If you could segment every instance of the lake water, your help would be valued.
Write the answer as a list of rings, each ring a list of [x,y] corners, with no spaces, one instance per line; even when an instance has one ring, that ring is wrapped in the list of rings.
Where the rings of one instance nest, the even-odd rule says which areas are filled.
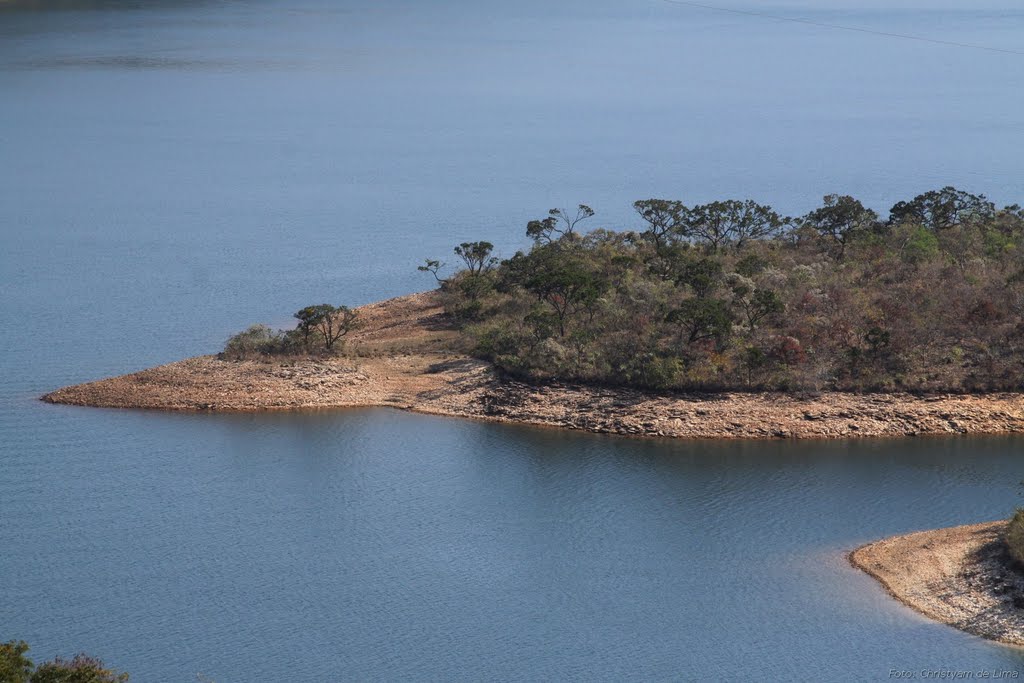
[[[34,399],[49,389],[216,350],[228,335],[256,320],[285,326],[291,311],[319,301],[358,304],[429,287],[415,266],[466,239],[490,238],[506,256],[525,245],[524,224],[553,206],[587,202],[598,210],[594,226],[635,227],[629,202],[654,195],[696,201],[749,196],[801,214],[830,192],[849,192],[883,212],[896,200],[950,183],[1003,202],[1024,201],[1019,157],[1024,141],[1024,12],[1016,0],[872,2],[727,3],[729,8],[1004,50],[974,49],[646,0],[538,2],[30,2],[11,0],[0,8],[0,640],[24,638],[38,660],[85,649],[145,681],[339,680],[887,679],[891,670],[1024,670],[1024,654],[928,621],[901,606],[844,560],[849,548],[896,532],[1005,517],[1021,500],[1021,438],[808,443],[699,443],[629,440],[367,410],[281,415],[180,415],[51,407]]]

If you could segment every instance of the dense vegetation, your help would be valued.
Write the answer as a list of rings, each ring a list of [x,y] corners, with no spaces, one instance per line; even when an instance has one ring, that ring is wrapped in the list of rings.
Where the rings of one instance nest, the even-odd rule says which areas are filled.
[[[29,648],[25,641],[11,641],[0,644],[0,683],[123,683],[129,679],[129,675],[106,668],[101,660],[81,653],[70,660],[59,658],[36,665],[25,655]]]
[[[850,196],[828,195],[821,206],[796,219],[752,201],[727,200],[692,207],[673,200],[652,199],[635,202],[637,220],[633,230],[580,229],[595,213],[583,204],[574,211],[556,210],[526,226],[533,248],[500,261],[489,242],[466,242],[454,249],[464,267],[447,280],[440,277],[441,262],[429,259],[420,269],[439,279],[447,311],[457,320],[475,354],[490,360],[506,372],[533,380],[559,379],[675,390],[854,390],[965,391],[1020,390],[1024,384],[1024,210],[1015,205],[999,209],[984,197],[948,187],[896,203],[885,220]]]

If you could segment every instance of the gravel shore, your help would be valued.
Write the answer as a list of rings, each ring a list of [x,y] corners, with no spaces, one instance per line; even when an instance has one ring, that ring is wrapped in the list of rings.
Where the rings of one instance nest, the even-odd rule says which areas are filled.
[[[488,363],[468,357],[459,350],[458,336],[448,323],[433,291],[368,305],[359,309],[363,326],[346,340],[345,357],[230,361],[201,356],[123,376],[67,387],[45,395],[42,400],[54,403],[107,407],[213,411],[249,411],[357,406],[386,406],[434,414],[543,425],[605,433],[686,438],[841,438],[943,434],[983,434],[1024,432],[1024,394],[914,396],[902,394],[854,394],[826,393],[810,398],[775,393],[669,394],[568,384],[530,385],[501,378]]]
[[[926,616],[978,636],[1011,645],[1024,645],[1024,573],[1013,567],[1001,538],[1007,522],[998,521],[915,533],[889,538],[863,546],[850,554],[851,563],[877,579],[893,597]]]

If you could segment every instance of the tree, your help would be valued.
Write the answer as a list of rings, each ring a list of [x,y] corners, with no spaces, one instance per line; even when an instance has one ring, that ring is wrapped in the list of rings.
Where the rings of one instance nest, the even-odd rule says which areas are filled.
[[[681,229],[684,235],[708,246],[712,253],[718,252],[719,248],[732,243],[738,250],[748,241],[766,238],[778,235],[791,219],[781,216],[768,206],[759,204],[751,200],[725,200],[697,206],[687,212],[686,223]]]
[[[940,190],[935,190],[923,193],[908,201],[897,202],[890,210],[889,225],[897,225],[907,222],[914,222],[934,231],[945,230],[959,225],[991,220],[995,214],[995,205],[983,195],[974,195],[947,185]]]
[[[101,660],[85,654],[79,654],[69,660],[58,657],[37,667],[25,654],[30,647],[23,641],[10,641],[0,644],[0,683],[124,683],[129,680],[129,675],[106,668]]]
[[[417,270],[421,272],[428,272],[433,275],[433,276],[438,283],[443,285],[445,281],[439,277],[439,270],[445,266],[446,264],[438,260],[426,259],[424,265],[418,266]]]
[[[331,350],[336,342],[355,328],[358,316],[357,311],[343,305],[336,307],[329,307],[331,310],[317,324],[319,330],[323,336],[327,350]]]
[[[30,647],[23,641],[11,641],[0,644],[0,683],[28,683],[34,667],[33,662],[24,655]]]
[[[800,227],[808,227],[833,243],[833,253],[836,260],[842,260],[849,242],[872,229],[879,222],[877,213],[864,207],[862,203],[850,196],[831,194],[823,198],[823,206],[810,212],[799,221]]]
[[[703,341],[714,339],[717,345],[721,346],[725,339],[732,333],[732,319],[725,301],[710,299],[694,298],[683,301],[680,306],[669,314],[667,321],[676,324],[680,327],[681,338],[687,346]]]
[[[706,257],[694,258],[684,256],[675,261],[672,265],[672,273],[673,279],[678,286],[689,286],[698,298],[706,298],[712,293],[722,277],[723,269],[721,263],[714,259]]]
[[[773,290],[756,288],[750,279],[734,273],[730,278],[730,282],[734,297],[734,302],[741,310],[749,328],[752,332],[760,322],[783,311],[785,307],[778,295]]]
[[[129,675],[106,668],[101,660],[84,654],[79,654],[70,660],[65,660],[59,657],[50,662],[40,664],[30,678],[30,683],[123,683],[129,680]]]
[[[334,306],[327,303],[303,308],[293,315],[299,320],[298,329],[304,334],[304,342],[308,348],[310,334],[314,331],[318,332],[323,340],[325,348],[330,351],[336,342],[351,331],[356,325],[358,315],[356,311],[346,306]]]
[[[653,242],[656,250],[659,254],[664,247],[679,237],[681,233],[685,231],[688,209],[680,201],[657,199],[635,201],[633,207],[648,225],[648,229],[643,234]]]
[[[548,243],[565,236],[574,234],[577,224],[592,217],[595,213],[590,207],[584,204],[579,204],[575,214],[570,214],[567,210],[555,208],[549,210],[548,217],[540,220],[528,221],[526,234],[537,243]]]
[[[557,320],[560,338],[565,336],[567,320],[581,311],[592,310],[609,283],[585,268],[579,260],[566,257],[556,244],[549,244],[535,249],[528,255],[522,256],[516,266],[522,287],[533,294],[551,308]]]
[[[465,242],[454,248],[454,252],[465,264],[467,269],[471,275],[479,275],[492,269],[498,264],[498,258],[490,256],[493,250],[493,244],[485,241]]]
[[[333,309],[331,305],[324,304],[320,305],[308,306],[300,310],[292,316],[298,320],[297,328],[303,336],[303,343],[305,347],[309,348],[310,335],[318,329],[319,324],[324,316],[328,315]]]

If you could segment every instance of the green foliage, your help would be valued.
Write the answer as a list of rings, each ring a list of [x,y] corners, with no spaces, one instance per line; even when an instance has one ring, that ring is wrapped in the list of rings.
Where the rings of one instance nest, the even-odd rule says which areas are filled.
[[[296,328],[290,331],[274,330],[262,324],[251,325],[248,329],[229,338],[221,355],[223,359],[236,360],[272,356],[333,352],[339,340],[358,326],[358,315],[356,311],[345,306],[322,304],[304,307],[293,315],[298,322]]]
[[[910,225],[906,231],[906,238],[901,249],[901,257],[908,263],[915,264],[934,259],[940,252],[940,246],[938,238],[934,233],[919,225]]]
[[[325,350],[330,351],[338,341],[356,327],[357,317],[357,312],[346,306],[334,306],[327,303],[303,308],[293,315],[299,322],[297,328],[303,336],[303,341],[306,348],[310,347],[312,331],[322,344]]]
[[[30,647],[23,641],[12,641],[0,644],[0,683],[27,683],[30,679],[34,666],[32,661],[24,655]]]
[[[735,272],[745,277],[752,278],[765,270],[769,264],[768,260],[757,254],[752,253],[744,256],[736,263]]]
[[[705,298],[711,295],[720,282],[723,272],[723,266],[719,260],[708,257],[691,257],[687,255],[683,255],[674,259],[672,265],[672,278],[678,286],[688,286],[697,298]]]
[[[29,646],[22,641],[10,641],[0,645],[0,683],[123,683],[129,680],[129,675],[106,668],[101,660],[84,654],[79,654],[69,660],[58,657],[53,660],[36,666],[25,655]]]
[[[438,260],[429,259],[425,259],[425,264],[417,267],[417,270],[421,272],[427,272],[431,274],[439,284],[443,284],[445,281],[439,276],[439,272],[446,264]]]
[[[990,221],[996,213],[994,205],[983,195],[974,195],[948,186],[938,190],[928,191],[908,201],[900,201],[891,208],[889,223],[895,225],[912,222],[934,231],[943,230],[967,223],[975,224]]]
[[[809,213],[799,221],[800,225],[812,229],[832,244],[831,254],[838,260],[843,259],[848,244],[858,237],[867,234],[878,222],[878,214],[864,206],[851,196],[825,195],[823,206]]]
[[[595,213],[588,205],[579,204],[574,214],[564,209],[554,208],[549,210],[547,218],[530,221],[527,226],[526,234],[537,243],[549,243],[574,234],[579,223],[592,217]]]
[[[781,216],[768,206],[759,204],[751,200],[724,200],[696,206],[689,210],[685,220],[684,235],[708,246],[712,252],[717,252],[720,248],[730,244],[740,249],[749,241],[767,238],[778,235],[790,219]]]
[[[464,263],[469,275],[479,275],[492,269],[498,262],[498,258],[490,256],[493,250],[493,244],[485,241],[464,242],[454,248],[454,252]]]
[[[670,312],[667,318],[668,322],[678,325],[680,332],[680,339],[687,346],[713,339],[717,345],[721,346],[732,331],[732,319],[727,302],[703,298],[693,298],[682,301],[679,307]]]
[[[642,234],[651,241],[659,254],[663,249],[676,241],[686,234],[686,224],[688,209],[679,201],[656,199],[636,201],[633,206],[642,219],[647,223],[647,228]]]
[[[235,360],[261,356],[278,355],[284,353],[287,347],[286,334],[280,331],[275,331],[263,324],[254,324],[244,331],[230,337],[226,344],[222,354],[224,358]]]
[[[1024,273],[1018,248],[1024,238],[1024,210],[1015,205],[996,211],[984,197],[945,187],[897,205],[888,224],[852,197],[835,194],[796,222],[750,200],[728,200],[690,207],[669,198],[636,201],[637,223],[619,232],[605,229],[579,234],[575,222],[593,214],[582,206],[573,216],[555,209],[528,231],[534,246],[488,268],[489,249],[441,288],[446,309],[461,323],[469,346],[504,370],[526,378],[548,378],[670,389],[890,390],[939,391],[1021,390],[1024,386]]]

